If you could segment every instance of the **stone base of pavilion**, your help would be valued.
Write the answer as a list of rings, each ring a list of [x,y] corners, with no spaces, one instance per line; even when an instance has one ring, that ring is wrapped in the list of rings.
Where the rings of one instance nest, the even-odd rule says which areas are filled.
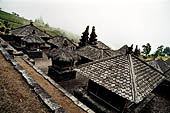
[[[56,70],[56,68],[52,66],[49,66],[48,69],[48,76],[50,77],[57,82],[65,81],[73,79],[77,78],[76,77],[76,71],[72,70],[66,70],[61,72],[58,70]]]
[[[97,112],[102,113],[122,113],[122,112],[121,111],[117,111],[117,109],[113,106],[109,104],[107,104],[107,102],[100,98],[94,95],[88,91],[87,92],[87,88],[82,88],[84,87],[80,88],[79,88],[74,91],[74,96],[78,99],[83,103],[85,103],[88,107]],[[123,113],[138,113],[142,113],[140,112],[155,96],[156,95],[152,93],[148,95],[144,100],[137,104],[133,103],[129,106],[125,108],[124,107],[124,111]]]
[[[31,58],[42,58],[43,54],[42,56],[42,50],[38,51],[36,51],[24,50],[24,54],[25,53]]]
[[[18,51],[22,51],[23,49],[24,48],[19,45],[14,43],[9,43]]]

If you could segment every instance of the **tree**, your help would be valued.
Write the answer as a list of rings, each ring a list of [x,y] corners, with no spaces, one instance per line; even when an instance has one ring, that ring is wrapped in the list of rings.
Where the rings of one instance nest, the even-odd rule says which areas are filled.
[[[151,46],[148,42],[147,44],[142,46],[143,50],[142,53],[145,54],[146,58],[148,56],[151,50]]]
[[[88,44],[96,44],[97,39],[96,38],[97,36],[95,32],[95,27],[93,25],[92,29],[92,33],[91,31],[90,37],[88,42],[90,43]]]
[[[157,50],[157,52],[158,50],[161,54],[163,51],[164,46],[162,45],[158,47]]]
[[[153,54],[152,55],[154,59],[158,57],[159,56],[159,52],[157,51]]]
[[[165,47],[163,51],[163,53],[164,53],[168,56],[170,56],[170,47]]]
[[[165,56],[165,52],[164,54],[163,51],[164,46],[162,45],[158,47],[155,53],[159,56]]]
[[[83,34],[81,37],[79,44],[80,47],[85,46],[87,44],[89,37],[89,26],[87,26],[85,31],[81,34]]]

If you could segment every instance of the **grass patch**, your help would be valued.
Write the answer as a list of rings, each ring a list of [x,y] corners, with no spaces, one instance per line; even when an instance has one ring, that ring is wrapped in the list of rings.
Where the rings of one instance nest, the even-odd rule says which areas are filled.
[[[10,28],[13,29],[21,26],[26,25],[30,23],[30,20],[26,19],[22,17],[17,16],[13,14],[8,13],[4,11],[0,10],[0,22],[3,23],[4,21],[8,21],[9,25],[10,23]],[[56,28],[48,26],[37,24],[39,23],[34,23],[36,26],[42,30],[44,30],[48,33],[53,36],[63,36],[69,38],[71,40],[75,40],[73,41],[78,42],[79,38],[79,36],[72,33],[66,31],[59,28]]]

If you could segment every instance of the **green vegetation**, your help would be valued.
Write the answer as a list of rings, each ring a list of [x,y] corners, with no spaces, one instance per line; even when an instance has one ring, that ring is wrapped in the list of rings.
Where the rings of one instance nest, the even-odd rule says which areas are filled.
[[[151,46],[148,42],[147,44],[142,46],[143,50],[142,52],[145,56],[146,58],[148,56],[151,50]]]
[[[21,25],[25,25],[30,23],[30,21],[21,17],[19,17],[13,14],[8,13],[4,11],[0,10],[0,18],[1,20],[5,20],[9,22]],[[14,27],[15,27],[15,26],[14,25]]]
[[[8,13],[4,11],[0,10],[0,30],[2,27],[2,30],[4,26],[6,31],[6,29],[9,29],[10,30],[21,26],[29,24],[31,20],[29,20],[19,16],[20,15],[14,12],[11,13],[13,14]],[[71,40],[76,41],[74,42],[78,42],[79,36],[68,32],[63,30],[59,28],[54,28],[49,26],[47,22],[47,24],[43,23],[41,23],[43,22],[42,18],[38,19],[34,19],[37,21],[34,24],[39,28],[46,31],[48,33],[53,36],[62,36],[67,37]],[[9,26],[9,27],[6,28],[4,24],[4,22],[8,22]],[[40,23],[39,21],[40,21],[42,22]]]
[[[168,60],[166,59],[170,58],[170,47],[165,47],[165,49],[163,45],[158,46],[157,50],[152,54],[150,54],[151,48],[151,46],[148,42],[147,44],[142,46],[143,50],[141,53],[143,53],[138,57],[145,60],[152,60],[156,58],[162,58],[164,60]]]

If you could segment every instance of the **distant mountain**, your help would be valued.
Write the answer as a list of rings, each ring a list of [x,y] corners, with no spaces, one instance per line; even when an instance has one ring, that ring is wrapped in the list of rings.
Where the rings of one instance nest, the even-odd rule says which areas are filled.
[[[25,25],[29,24],[31,20],[25,19],[24,17],[20,17],[19,14],[17,14],[13,12],[12,13],[11,15],[10,13],[0,10],[0,23],[4,23],[4,21],[6,21],[10,24],[10,28],[12,29]],[[51,26],[46,25],[42,25],[38,23],[35,22],[34,24],[39,28],[46,31],[48,33],[52,35],[53,36],[62,36],[67,37],[71,40],[75,40],[73,41],[78,42],[79,38],[79,36],[75,34],[68,32],[59,28],[49,27]]]

